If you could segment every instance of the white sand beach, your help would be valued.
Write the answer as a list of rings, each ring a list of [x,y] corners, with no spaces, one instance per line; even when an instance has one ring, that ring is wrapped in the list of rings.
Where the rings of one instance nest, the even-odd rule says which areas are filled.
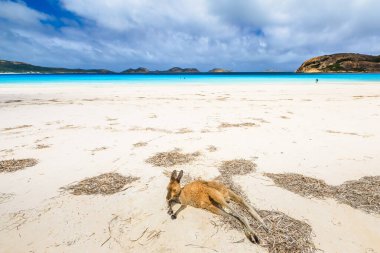
[[[349,180],[358,180],[363,176],[380,176],[380,84],[355,84],[281,85],[131,85],[82,85],[0,86],[0,160],[32,158],[39,160],[37,165],[13,172],[0,172],[0,252],[267,252],[266,248],[250,243],[241,231],[227,228],[217,216],[200,209],[188,207],[173,221],[168,214],[165,199],[169,173],[174,169],[182,170],[191,177],[211,180],[219,175],[218,167],[222,161],[237,159],[250,160],[257,165],[256,172],[233,178],[235,184],[240,186],[256,208],[282,212],[311,226],[313,243],[322,252],[369,253],[380,252],[380,215],[366,212],[338,202],[334,199],[306,198],[275,185],[264,173],[296,173],[323,180],[330,185],[339,185]],[[74,195],[63,188],[89,177],[93,177],[109,171],[139,178],[122,191],[109,195]],[[193,162],[168,168],[156,167],[145,160],[159,152],[170,151],[176,148],[186,153],[199,151],[200,155]],[[226,122],[231,127],[219,127]],[[216,150],[209,151],[209,146],[215,146]],[[143,145],[133,145],[142,141]]]

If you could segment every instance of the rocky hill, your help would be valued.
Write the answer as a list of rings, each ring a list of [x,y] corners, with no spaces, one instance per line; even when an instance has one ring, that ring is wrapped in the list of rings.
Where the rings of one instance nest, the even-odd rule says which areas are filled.
[[[162,71],[164,72],[175,73],[199,73],[199,70],[195,68],[186,68],[174,67],[166,71]]]
[[[356,72],[380,72],[380,56],[375,56],[359,54],[345,53],[336,54],[320,56],[312,58],[306,61],[298,68],[296,72],[301,73],[320,73],[318,72],[326,73],[330,73],[339,72],[343,73],[345,72],[349,73]]]
[[[131,68],[121,72],[122,74],[135,73],[149,73],[149,69],[141,67],[134,69]]]
[[[105,74],[112,73],[114,72],[108,70],[102,69],[92,69],[88,70],[84,69],[77,69],[57,68],[45,67],[37,66],[21,62],[12,61],[0,60],[0,73],[20,73],[43,74],[71,74],[69,73],[75,74],[79,73],[83,74],[88,73],[98,73]]]
[[[170,69],[166,70],[158,70],[152,71],[148,69],[143,67],[140,67],[136,69],[131,69],[131,68],[121,72],[123,74],[128,74],[143,73],[162,74],[182,73],[197,73],[201,72],[197,69],[195,68],[186,68],[174,67]]]

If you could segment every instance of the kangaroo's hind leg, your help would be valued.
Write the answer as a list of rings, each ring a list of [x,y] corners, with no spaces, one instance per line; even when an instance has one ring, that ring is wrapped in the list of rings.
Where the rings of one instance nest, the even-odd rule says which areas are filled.
[[[269,230],[264,221],[254,208],[244,201],[244,199],[235,193],[231,190],[229,190],[229,195],[231,199],[235,202],[244,206],[252,216],[254,218],[261,223],[266,231],[270,231]]]
[[[206,209],[212,212],[216,209],[215,208],[219,209],[218,215],[219,214],[226,216],[229,216],[233,217],[241,223],[243,227],[244,232],[247,237],[251,242],[259,244],[259,240],[256,234],[249,225],[247,220],[243,217],[238,214],[237,213],[225,200],[222,194],[216,191],[211,194],[210,193],[210,198],[220,207],[218,208],[210,203],[210,205],[206,207]],[[226,207],[231,213],[226,212],[223,208]]]
[[[251,242],[259,244],[260,243],[258,238],[256,234],[249,225],[247,219],[237,214],[237,212],[227,204],[226,205],[227,209],[232,213],[227,213],[239,221],[246,229],[244,229],[245,233],[247,237]]]

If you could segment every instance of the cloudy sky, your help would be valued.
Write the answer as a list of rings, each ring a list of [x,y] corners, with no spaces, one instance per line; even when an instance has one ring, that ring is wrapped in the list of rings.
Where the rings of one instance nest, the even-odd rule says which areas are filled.
[[[216,67],[231,69],[235,71],[263,71],[267,70],[286,71],[293,71],[305,60],[313,56],[342,52],[350,52],[380,55],[380,0],[158,0],[6,0],[0,0],[0,59],[24,61],[35,65],[89,68],[104,68],[119,71],[132,67],[146,66],[150,69],[167,69],[174,66],[187,67],[195,67],[204,71]]]

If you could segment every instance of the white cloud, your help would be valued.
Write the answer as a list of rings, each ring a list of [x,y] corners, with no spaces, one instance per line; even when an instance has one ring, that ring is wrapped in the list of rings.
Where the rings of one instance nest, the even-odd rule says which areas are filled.
[[[12,2],[7,0],[5,1],[0,1],[0,20],[2,19],[8,22],[15,24],[26,26],[36,26],[40,24],[40,21],[49,19],[49,16],[29,8],[22,2]]]
[[[218,21],[214,16],[209,13],[204,0],[179,0],[175,1],[167,0],[163,0],[159,2],[150,0],[118,0],[104,1],[82,0],[61,0],[64,7],[78,15],[94,21],[100,26],[122,32],[127,32],[133,30],[141,30],[143,27],[146,31],[155,30],[177,30],[183,32],[190,32],[194,30],[198,33],[212,32],[214,31],[223,32],[224,27]]]
[[[374,0],[322,0],[318,1],[302,0],[179,0],[175,1],[165,0],[158,1],[148,0],[60,0],[61,6],[82,19],[81,25],[73,25],[69,22],[58,30],[54,30],[50,25],[40,23],[51,18],[48,14],[42,13],[29,8],[21,2],[0,1],[0,55],[26,60],[31,59],[41,64],[46,61],[50,64],[77,67],[95,67],[119,70],[131,67],[146,66],[152,69],[165,69],[176,65],[186,67],[193,66],[205,70],[215,67],[222,67],[237,70],[251,70],[258,71],[268,69],[291,71],[296,69],[303,61],[312,56],[340,52],[353,52],[375,54],[380,54],[380,31],[377,26],[380,22],[380,1]]]

